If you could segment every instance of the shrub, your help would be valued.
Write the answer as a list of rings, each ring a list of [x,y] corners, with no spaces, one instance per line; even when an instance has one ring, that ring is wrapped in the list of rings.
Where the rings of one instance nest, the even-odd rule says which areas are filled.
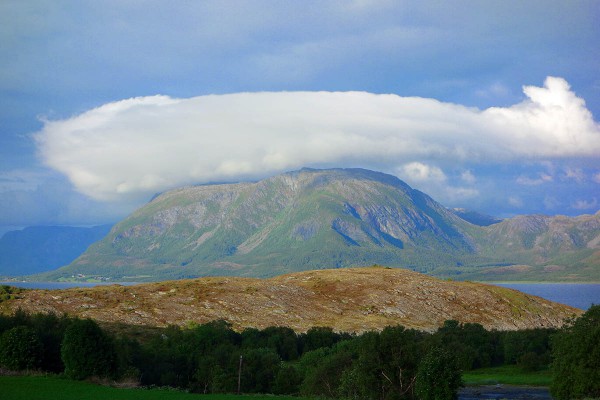
[[[435,348],[425,356],[419,365],[416,377],[415,387],[415,391],[419,399],[424,400],[451,400],[456,399],[458,390],[462,385],[461,373],[456,360],[452,355],[445,350],[440,348]]]
[[[552,342],[552,351],[553,361],[552,365],[553,379],[551,390],[553,396],[558,400],[569,399],[579,399],[588,397],[600,398],[600,304],[591,307],[586,313],[576,320],[568,327],[554,336]]]
[[[87,319],[85,320],[74,320],[66,329],[61,346],[61,357],[65,367],[65,374],[72,379],[84,379],[92,376],[105,377],[113,376],[116,371],[116,352],[112,341],[100,328],[94,321]]]
[[[40,340],[33,329],[25,326],[17,326],[4,332],[0,338],[0,364],[9,369],[14,370],[36,369],[41,363],[41,359],[43,352],[42,344]]]

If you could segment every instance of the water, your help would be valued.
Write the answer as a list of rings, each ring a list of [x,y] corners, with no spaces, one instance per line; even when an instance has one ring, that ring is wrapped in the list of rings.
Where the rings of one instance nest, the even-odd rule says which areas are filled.
[[[24,282],[6,281],[4,282],[0,282],[0,285],[8,285],[22,288],[31,289],[39,289],[56,290],[72,288],[85,287],[90,287],[112,285],[118,285],[129,286],[134,285],[139,283],[135,282],[93,282],[95,283],[87,282]]]
[[[539,283],[535,284],[527,283],[499,283],[495,285],[515,289],[525,293],[541,297],[549,300],[585,310],[587,310],[593,304],[600,304],[600,284],[570,283]]]
[[[458,400],[502,399],[511,400],[552,400],[552,396],[551,396],[548,388],[538,387],[527,387],[504,385],[495,385],[493,386],[482,386],[466,387],[459,390],[458,396]]]

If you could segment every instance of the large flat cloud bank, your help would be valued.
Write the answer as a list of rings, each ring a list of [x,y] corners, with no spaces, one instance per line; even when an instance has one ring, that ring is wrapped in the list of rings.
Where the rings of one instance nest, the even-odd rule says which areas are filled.
[[[524,86],[526,99],[510,107],[495,107],[482,110],[425,98],[361,92],[268,92],[202,96],[186,99],[157,96],[135,98],[109,103],[68,119],[45,121],[43,129],[34,135],[39,153],[46,165],[66,175],[78,191],[96,200],[109,201],[144,198],[153,193],[180,185],[260,177],[308,165],[380,165],[391,171],[409,170],[416,165],[462,163],[473,165],[559,158],[600,156],[600,126],[586,107],[584,100],[576,96],[563,78],[547,77],[543,87]]]

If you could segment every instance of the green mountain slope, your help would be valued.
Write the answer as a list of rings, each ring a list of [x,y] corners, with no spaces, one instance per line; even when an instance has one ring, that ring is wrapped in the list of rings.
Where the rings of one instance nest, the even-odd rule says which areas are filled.
[[[22,230],[8,232],[0,238],[0,276],[10,276],[18,274],[30,274],[52,270],[70,263],[85,251],[89,245],[103,238],[110,231],[111,225],[103,225],[92,227],[46,226],[28,227]]]
[[[486,228],[486,234],[480,237],[480,252],[500,262],[526,264],[499,268],[484,268],[474,272],[471,278],[487,280],[513,279],[517,277],[526,280],[553,280],[600,281],[600,211],[594,215],[582,215],[577,217],[532,215],[528,216],[517,216]]]
[[[181,188],[160,195],[115,226],[104,239],[96,243],[70,265],[45,276],[46,279],[98,276],[121,280],[160,280],[216,275],[233,275],[263,277],[295,271],[380,264],[409,268],[442,276],[468,276],[486,271],[486,266],[527,262],[537,266],[562,259],[569,268],[578,263],[580,271],[590,259],[595,265],[592,275],[598,272],[597,254],[599,243],[598,215],[572,219],[563,217],[569,223],[560,223],[549,217],[538,227],[535,217],[527,224],[515,219],[484,227],[473,225],[439,204],[425,194],[411,188],[396,177],[362,169],[304,170],[280,175],[254,183],[211,185]],[[559,225],[569,232],[572,243],[566,244],[555,238]],[[555,249],[558,240],[562,247]]]

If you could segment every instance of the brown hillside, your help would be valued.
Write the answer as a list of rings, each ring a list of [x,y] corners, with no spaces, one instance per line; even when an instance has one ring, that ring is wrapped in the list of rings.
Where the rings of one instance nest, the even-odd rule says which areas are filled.
[[[565,319],[582,312],[576,309],[509,289],[473,282],[448,282],[407,270],[371,267],[367,268],[323,270],[290,274],[268,279],[238,278],[205,278],[126,286],[112,286],[54,291],[32,290],[19,294],[20,298],[2,303],[4,313],[20,308],[32,312],[53,312],[92,318],[101,322],[152,326],[185,325],[191,321],[203,323],[218,319],[228,320],[237,330],[247,327],[289,326],[297,331],[304,331],[315,326],[329,326],[339,331],[358,332],[400,324],[406,327],[432,331],[450,319],[481,324],[487,329],[510,330],[540,327],[560,327]]]

